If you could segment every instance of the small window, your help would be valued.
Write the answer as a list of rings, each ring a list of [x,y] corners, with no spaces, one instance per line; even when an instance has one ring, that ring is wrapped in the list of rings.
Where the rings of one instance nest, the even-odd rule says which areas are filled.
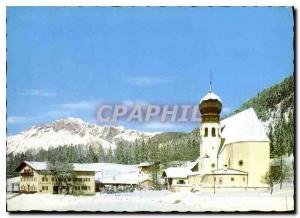
[[[211,166],[213,168],[215,168],[215,163],[212,163]]]
[[[239,166],[243,166],[244,162],[243,164],[243,160],[239,160]]]
[[[183,180],[179,180],[178,179],[177,184],[185,184],[185,181]]]
[[[230,158],[229,157],[228,164],[228,168],[232,167],[231,166]]]
[[[234,177],[231,177],[231,181],[233,182],[234,181]]]
[[[243,182],[245,182],[245,177],[243,177]]]
[[[223,180],[222,182],[222,177],[220,177],[219,180],[219,184],[222,184]]]
[[[208,128],[205,128],[205,132],[204,137],[207,137],[208,135]]]
[[[212,129],[212,137],[215,137],[216,136],[216,132],[214,126]]]

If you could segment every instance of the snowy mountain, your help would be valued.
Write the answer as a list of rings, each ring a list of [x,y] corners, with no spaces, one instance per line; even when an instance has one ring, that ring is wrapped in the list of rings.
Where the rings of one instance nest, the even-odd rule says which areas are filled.
[[[147,139],[159,133],[157,132],[153,133],[134,130],[130,129],[126,129],[122,126],[99,126],[95,124],[87,123],[80,119],[76,118],[68,118],[66,119],[58,120],[49,125],[45,124],[45,125],[34,126],[16,135],[7,137],[7,154],[12,153],[20,153],[31,149],[36,150],[43,149],[47,149],[50,147],[57,147],[61,145],[76,145],[81,144],[87,146],[97,144],[101,144],[104,149],[115,148],[117,143],[121,141],[133,142],[137,139],[143,138]]]

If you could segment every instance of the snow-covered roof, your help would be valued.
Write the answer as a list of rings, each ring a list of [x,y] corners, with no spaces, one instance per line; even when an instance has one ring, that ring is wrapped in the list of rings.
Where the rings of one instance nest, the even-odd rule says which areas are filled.
[[[39,171],[46,170],[47,170],[47,163],[45,162],[26,161],[25,161],[24,161],[16,168],[19,169],[21,165],[26,164],[35,170]],[[92,163],[84,163],[80,164],[78,163],[74,163],[73,166],[73,170],[76,171],[96,171],[98,170],[96,166]]]
[[[202,98],[200,102],[201,104],[202,101],[211,100],[217,100],[221,102],[222,102],[219,96],[212,92],[210,92]]]
[[[249,173],[242,171],[233,169],[226,168],[222,169],[215,170],[208,174],[212,174],[227,175],[246,175]]]
[[[145,166],[151,166],[154,164],[151,162],[143,162],[137,165],[140,167]]]
[[[75,163],[73,164],[74,170],[75,171],[94,171],[94,172],[98,171],[98,168],[92,163]]]
[[[187,167],[170,167],[166,169],[165,168],[163,175],[164,175],[169,178],[187,178],[188,175],[192,173],[191,169]]]
[[[195,172],[191,172],[188,176],[199,175],[203,175],[203,172],[201,171],[193,171]]]
[[[267,136],[263,125],[258,118],[253,108],[250,108],[227,118],[221,121],[221,127],[222,131],[221,134],[222,138],[226,138],[225,139],[224,145],[236,142],[251,141],[264,141],[269,142],[269,140],[268,136]]]
[[[143,182],[150,179],[149,175],[147,174],[141,173],[138,167],[138,165],[124,165],[120,164],[102,163],[97,163],[99,171],[95,173],[95,179],[97,183],[110,184],[138,184],[139,182]]]
[[[196,161],[192,162],[189,163],[187,167],[192,170],[199,162],[199,160],[200,162],[199,157]]]
[[[26,164],[35,170],[47,170],[47,163],[45,162],[40,162],[28,161],[24,161],[25,165]]]
[[[149,176],[145,174],[123,174],[119,176],[111,176],[105,175],[104,178],[97,176],[96,181],[96,183],[109,184],[133,184],[135,185],[143,182],[149,180],[151,180]]]
[[[14,183],[15,184],[20,182],[20,177],[18,176],[19,177],[15,177],[7,179],[7,184],[11,184]]]

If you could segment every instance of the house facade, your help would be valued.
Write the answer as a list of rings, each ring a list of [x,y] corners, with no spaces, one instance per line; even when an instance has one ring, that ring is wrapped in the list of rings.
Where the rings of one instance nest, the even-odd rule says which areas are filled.
[[[58,186],[58,181],[52,176],[45,173],[47,169],[47,164],[44,162],[36,162],[22,161],[16,169],[16,171],[20,173],[20,192],[25,193],[52,193],[50,194],[64,193],[70,191],[76,192],[82,194],[95,194],[95,171],[85,166],[87,165],[74,164],[74,174],[73,178],[67,179],[61,182],[63,186]],[[75,189],[73,190],[67,190],[69,189]]]

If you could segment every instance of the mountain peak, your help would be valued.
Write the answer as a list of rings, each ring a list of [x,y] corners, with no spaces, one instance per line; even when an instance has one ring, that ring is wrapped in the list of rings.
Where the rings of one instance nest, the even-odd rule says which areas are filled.
[[[128,129],[122,126],[115,126],[111,125],[99,126],[96,124],[86,122],[79,118],[70,117],[63,119],[57,120],[49,124],[37,125],[16,135],[10,136],[7,137],[7,153],[20,153],[29,150],[35,150],[44,149],[46,150],[50,147],[56,147],[66,145],[79,145],[79,144],[87,146],[94,144],[101,144],[104,149],[115,148],[118,142],[123,141],[133,142],[137,139],[147,139],[159,133],[144,132],[136,130]]]
[[[71,117],[67,117],[69,118],[66,118],[54,121],[55,122],[59,122],[63,121],[63,122],[78,123],[87,123],[85,121],[80,118]]]

